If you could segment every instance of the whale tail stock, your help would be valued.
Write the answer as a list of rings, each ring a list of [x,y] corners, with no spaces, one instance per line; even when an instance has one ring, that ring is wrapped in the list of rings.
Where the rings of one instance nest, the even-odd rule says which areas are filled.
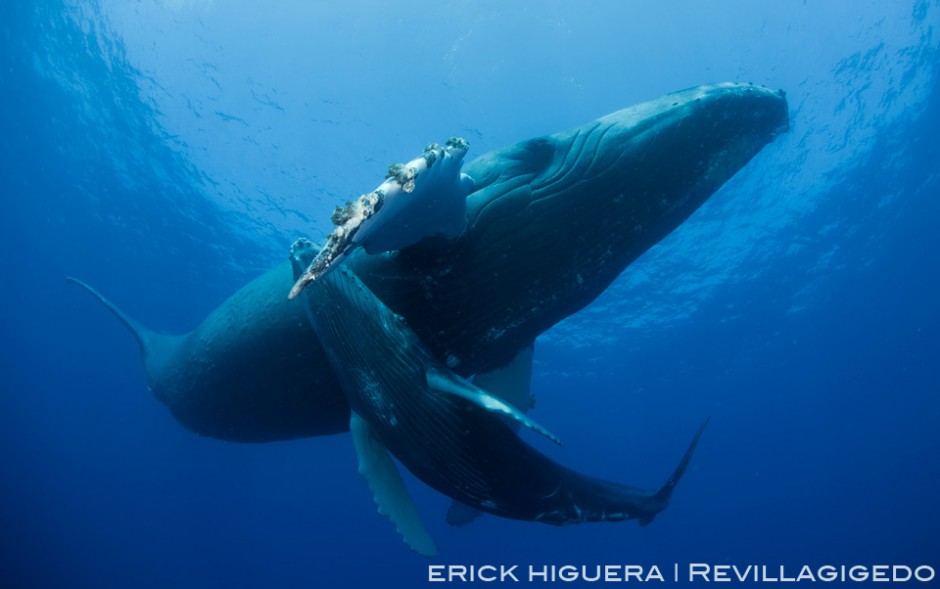
[[[141,354],[146,357],[154,346],[153,341],[161,336],[143,327],[135,320],[126,314],[108,299],[101,294],[94,288],[82,281],[73,277],[65,276],[65,282],[77,285],[89,293],[113,314],[130,331],[137,341],[140,347]]]
[[[653,496],[654,503],[657,505],[657,509],[646,515],[639,517],[637,521],[642,526],[650,524],[658,513],[664,509],[668,504],[675,488],[685,472],[693,456],[699,441],[710,421],[712,417],[708,416],[702,424],[693,438],[677,467],[664,484]]]

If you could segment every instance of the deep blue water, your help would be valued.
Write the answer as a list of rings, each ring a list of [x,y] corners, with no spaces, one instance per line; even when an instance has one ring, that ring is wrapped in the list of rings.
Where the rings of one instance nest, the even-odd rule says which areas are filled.
[[[635,264],[593,305],[549,331],[536,345],[536,418],[567,442],[553,457],[578,470],[648,488],[661,484],[704,415],[714,419],[670,507],[650,526],[598,524],[559,528],[487,517],[458,530],[443,523],[447,500],[409,477],[408,483],[441,553],[436,563],[585,564],[603,563],[880,564],[940,565],[940,311],[940,4],[936,2],[684,2],[404,3],[220,2],[5,2],[0,10],[0,326],[0,587],[414,587],[426,584],[428,562],[410,553],[374,509],[347,435],[263,445],[238,445],[199,437],[183,429],[149,393],[134,341],[104,310],[61,278],[71,274],[92,283],[146,325],[170,333],[188,331],[231,292],[284,257],[296,234],[322,235],[332,206],[374,185],[388,164],[455,133],[471,139],[473,155],[531,136],[558,131],[666,92],[712,81],[751,81],[787,90],[793,125],[676,232]]]

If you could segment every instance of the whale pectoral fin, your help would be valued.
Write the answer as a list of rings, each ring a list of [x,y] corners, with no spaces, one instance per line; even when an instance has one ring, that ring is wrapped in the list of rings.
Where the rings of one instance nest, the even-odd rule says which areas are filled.
[[[388,517],[393,523],[405,542],[416,552],[425,556],[434,556],[438,553],[436,546],[423,524],[398,472],[385,447],[376,439],[367,423],[354,411],[351,415],[350,428],[359,462],[359,473],[366,481],[372,493],[380,514]]]
[[[392,164],[384,181],[372,191],[334,211],[332,220],[336,227],[327,238],[327,242],[298,277],[288,296],[292,299],[313,282],[328,275],[358,248],[363,248],[369,255],[400,250],[429,238],[442,237],[453,240],[463,234],[467,228],[466,198],[475,185],[473,179],[459,170],[469,145],[463,138],[451,137],[442,148],[439,144],[428,144],[422,155],[404,164]]]
[[[467,381],[454,373],[431,366],[427,369],[426,377],[429,387],[435,391],[460,397],[488,411],[507,416],[522,425],[544,436],[559,445],[562,443],[548,430],[535,422],[509,403]]]

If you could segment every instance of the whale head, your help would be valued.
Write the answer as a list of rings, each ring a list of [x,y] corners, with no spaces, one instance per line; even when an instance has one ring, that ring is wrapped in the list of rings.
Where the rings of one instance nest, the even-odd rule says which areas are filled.
[[[445,248],[416,246],[388,256],[356,256],[350,261],[363,281],[397,313],[410,318],[412,328],[432,350],[459,374],[474,374],[507,363],[540,334],[593,301],[631,263],[675,229],[772,140],[789,127],[785,93],[753,84],[721,83],[681,90],[613,113],[570,130],[530,139],[483,155],[463,166],[474,181],[474,190],[467,199],[468,229],[464,236]]]

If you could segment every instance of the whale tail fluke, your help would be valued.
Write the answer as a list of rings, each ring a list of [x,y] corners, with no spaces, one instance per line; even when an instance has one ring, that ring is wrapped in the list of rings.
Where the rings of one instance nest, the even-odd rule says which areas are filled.
[[[157,335],[140,325],[138,322],[127,315],[113,303],[101,294],[91,286],[76,278],[65,276],[66,282],[78,285],[89,293],[94,297],[114,315],[133,335],[141,348],[141,352],[145,357],[151,349],[153,340]]]
[[[707,417],[702,424],[690,443],[684,455],[674,471],[661,488],[655,493],[654,498],[655,503],[660,506],[657,510],[638,519],[638,523],[642,526],[647,525],[652,522],[656,515],[667,506],[671,498],[673,492],[678,483],[687,469],[699,441],[706,428],[710,421],[711,417]]]

